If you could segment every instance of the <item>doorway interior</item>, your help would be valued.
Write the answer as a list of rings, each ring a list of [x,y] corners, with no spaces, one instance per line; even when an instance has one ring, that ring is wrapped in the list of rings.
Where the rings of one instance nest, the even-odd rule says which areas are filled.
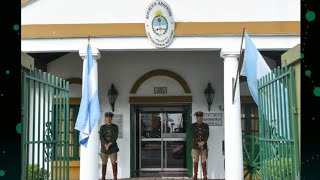
[[[192,122],[191,117],[191,104],[166,104],[158,105],[152,104],[154,105],[131,105],[131,146],[131,152],[135,152],[131,154],[131,170],[133,177],[188,177],[192,171],[192,162],[190,154],[191,149],[190,144],[190,133],[188,133],[190,130]]]

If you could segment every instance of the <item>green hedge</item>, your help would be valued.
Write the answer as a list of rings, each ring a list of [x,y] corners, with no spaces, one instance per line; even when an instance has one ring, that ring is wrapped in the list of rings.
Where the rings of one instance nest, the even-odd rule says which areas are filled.
[[[42,180],[48,179],[50,176],[50,175],[49,171],[43,168],[40,168],[39,170],[39,166],[38,164],[34,164],[34,165],[29,164],[28,167],[28,173],[27,171],[28,179],[32,180],[30,179],[32,179],[32,173],[33,175],[33,179]],[[39,179],[37,179],[38,177],[38,173],[39,175]]]
[[[262,176],[269,180],[283,180],[292,178],[292,162],[291,158],[287,158],[283,157],[282,158],[272,159],[265,160],[262,165],[262,171],[263,175]]]

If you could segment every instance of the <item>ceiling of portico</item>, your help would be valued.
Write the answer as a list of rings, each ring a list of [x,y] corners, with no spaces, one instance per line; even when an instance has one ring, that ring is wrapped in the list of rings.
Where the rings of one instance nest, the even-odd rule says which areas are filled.
[[[69,53],[70,52],[56,52],[52,53],[29,53],[27,54],[34,58],[35,63],[35,67],[44,71],[48,70],[47,69],[47,64],[65,55]]]
[[[278,62],[279,60],[279,64],[278,65],[282,64],[281,63],[281,55],[287,51],[260,51],[261,55],[265,56],[269,58],[277,61]]]

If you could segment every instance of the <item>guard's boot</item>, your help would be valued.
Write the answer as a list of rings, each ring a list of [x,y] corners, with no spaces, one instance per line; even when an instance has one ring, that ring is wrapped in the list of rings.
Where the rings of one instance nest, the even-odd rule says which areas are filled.
[[[198,162],[193,162],[194,174],[194,175],[192,180],[197,180],[198,166]]]
[[[102,164],[102,176],[101,180],[105,180],[106,172],[107,165],[106,164]]]
[[[202,164],[203,178],[203,180],[207,180],[207,169],[206,162],[205,162],[203,163]]]
[[[112,164],[113,173],[114,179],[115,180],[117,180],[117,163],[113,163],[115,164]]]

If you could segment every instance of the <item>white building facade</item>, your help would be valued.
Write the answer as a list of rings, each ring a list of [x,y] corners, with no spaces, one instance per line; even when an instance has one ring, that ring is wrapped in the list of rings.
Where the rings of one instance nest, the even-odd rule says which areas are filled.
[[[173,13],[175,28],[172,42],[164,48],[156,48],[148,39],[145,29],[145,19],[147,8],[152,1],[109,1],[92,0],[87,2],[71,1],[59,1],[39,0],[25,3],[22,7],[21,23],[22,27],[22,51],[29,54],[49,53],[47,54],[64,53],[66,54],[46,64],[46,71],[67,80],[82,78],[82,70],[83,60],[86,56],[86,51],[89,35],[94,59],[98,65],[98,88],[101,111],[101,117],[90,138],[88,149],[81,148],[79,164],[80,168],[79,179],[84,180],[101,178],[101,162],[98,155],[100,148],[98,129],[104,122],[104,112],[112,110],[108,97],[108,92],[112,83],[118,92],[114,113],[120,117],[118,122],[122,132],[117,141],[120,150],[118,154],[118,179],[142,176],[153,176],[162,172],[161,177],[179,176],[183,177],[193,175],[188,133],[190,125],[196,120],[193,114],[197,111],[202,111],[209,116],[221,115],[220,123],[210,125],[210,136],[208,142],[209,153],[207,165],[209,179],[225,179],[230,180],[243,179],[243,170],[241,108],[242,98],[251,96],[245,81],[240,81],[235,92],[235,99],[232,103],[232,79],[236,77],[239,62],[242,33],[245,28],[259,50],[265,52],[264,56],[271,69],[280,63],[270,55],[285,51],[300,43],[300,1],[293,0],[275,1],[242,1],[230,0],[218,2],[206,0],[202,1],[166,1],[170,6]],[[152,127],[155,113],[161,118],[160,122],[169,126],[167,131],[164,125],[160,127],[161,136],[151,137],[144,134],[143,122]],[[81,97],[81,83],[71,83],[70,102],[76,105]],[[204,92],[210,82],[215,92],[210,112]],[[111,165],[107,165],[107,178],[112,178]],[[174,154],[180,146],[184,148],[179,157]],[[184,128],[183,133],[174,133],[175,129]],[[200,167],[198,177],[202,177],[202,172]]]

